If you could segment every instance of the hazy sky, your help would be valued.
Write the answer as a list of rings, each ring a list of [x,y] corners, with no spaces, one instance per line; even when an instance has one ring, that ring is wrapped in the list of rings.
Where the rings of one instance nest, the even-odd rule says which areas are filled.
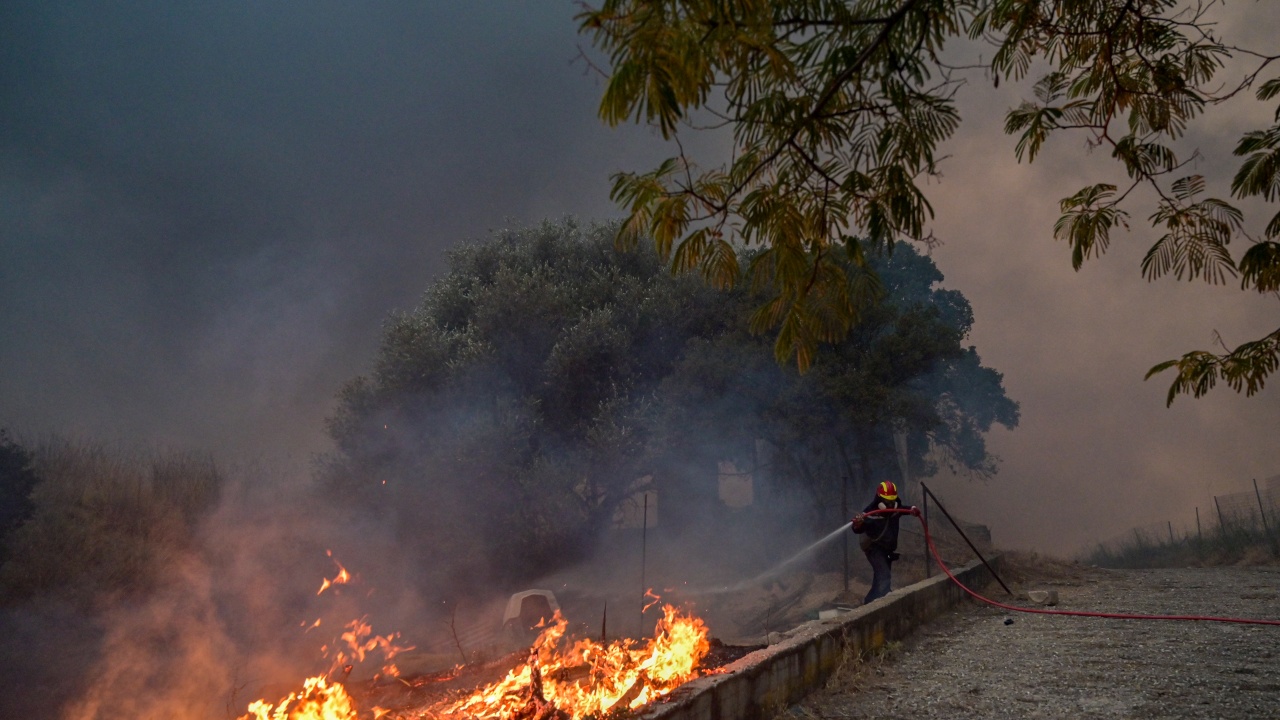
[[[8,0],[0,5],[0,424],[29,436],[46,433],[213,449],[223,455],[306,456],[326,448],[322,422],[341,383],[368,369],[387,313],[414,306],[452,245],[503,227],[571,214],[590,221],[618,215],[606,196],[612,171],[644,168],[664,156],[659,142],[644,128],[607,129],[595,117],[601,84],[580,61],[572,1],[336,2],[103,3]],[[1022,407],[1022,426],[993,434],[989,446],[1005,460],[1001,476],[983,486],[937,481],[961,512],[992,525],[998,543],[1065,553],[1146,522],[1193,522],[1195,506],[1280,472],[1280,392],[1273,387],[1250,400],[1226,390],[1165,409],[1166,380],[1141,381],[1147,367],[1190,349],[1208,347],[1215,329],[1233,344],[1276,328],[1278,301],[1224,288],[1142,280],[1137,263],[1154,236],[1142,226],[1150,206],[1133,205],[1134,233],[1117,238],[1112,253],[1075,274],[1066,247],[1050,237],[1059,199],[1110,171],[1104,153],[1086,154],[1081,137],[1057,140],[1033,166],[1017,165],[1001,117],[1025,91],[974,87],[962,104],[967,124],[948,147],[943,181],[929,187],[944,245],[933,254],[951,286],[969,297],[978,318],[972,341]],[[1226,197],[1230,166],[1214,160],[1245,130],[1265,125],[1271,112],[1239,101],[1187,140],[1207,153],[1198,169],[1215,181],[1210,192]],[[1280,8],[1268,1],[1231,1],[1223,29],[1253,34],[1253,45],[1272,54]]]

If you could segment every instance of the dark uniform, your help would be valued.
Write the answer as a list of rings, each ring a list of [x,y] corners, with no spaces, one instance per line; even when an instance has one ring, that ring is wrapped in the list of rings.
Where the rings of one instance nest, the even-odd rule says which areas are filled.
[[[889,593],[891,588],[891,562],[897,559],[897,547],[901,513],[867,516],[853,523],[853,532],[861,535],[860,544],[872,568],[873,574],[871,588],[864,600],[865,605]],[[876,497],[862,512],[868,513],[878,510],[904,507],[892,482],[879,483]]]

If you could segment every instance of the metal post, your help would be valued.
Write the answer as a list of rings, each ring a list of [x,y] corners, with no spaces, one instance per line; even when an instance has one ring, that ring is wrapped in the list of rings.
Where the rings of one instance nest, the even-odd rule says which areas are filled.
[[[1196,510],[1196,520],[1197,532],[1198,540],[1203,541],[1203,537],[1202,533],[1199,509],[1197,505]]]
[[[923,493],[933,498],[934,502],[943,513],[947,520],[949,521],[991,574],[1006,592],[1008,595],[1013,596],[1014,594],[993,569],[982,554],[971,541],[945,508],[938,500],[922,481],[921,485]]]
[[[1226,531],[1226,527],[1220,505],[1217,496],[1214,496],[1214,501],[1219,519],[1219,532],[1220,536],[1225,536]]]
[[[1264,528],[1270,536],[1270,529],[1267,520],[1264,507],[1256,479],[1255,477],[1252,481],[1255,490],[1255,494],[1259,506],[1260,514]]]
[[[1170,542],[1171,546],[1174,542],[1174,537],[1171,522],[1171,521],[1167,521],[1168,525],[1168,529]]]
[[[647,600],[646,568],[647,562],[647,508],[648,492],[645,491],[643,497],[642,542],[641,595],[640,631],[637,637],[643,637],[645,626],[644,616]]]
[[[1265,531],[1272,546],[1273,554],[1280,554],[1280,549],[1277,545],[1276,540],[1272,535],[1266,516],[1264,507],[1256,479],[1254,477],[1253,482],[1256,497],[1258,502],[1260,514]]]
[[[929,548],[929,541],[927,536],[922,532],[923,556],[923,561],[926,578],[931,578],[932,565]],[[924,524],[927,528],[929,510],[928,497],[928,493],[922,493],[922,511]]]

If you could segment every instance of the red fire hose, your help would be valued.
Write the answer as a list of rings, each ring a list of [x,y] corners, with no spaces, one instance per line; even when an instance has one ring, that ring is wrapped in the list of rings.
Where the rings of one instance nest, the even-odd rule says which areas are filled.
[[[921,522],[927,545],[937,564],[950,580],[970,596],[977,600],[1002,609],[1019,612],[1046,615],[1059,615],[1131,620],[1166,620],[1215,622],[1280,626],[1280,620],[1206,616],[1112,613],[1058,610],[1020,607],[1006,604],[984,597],[963,584],[950,570],[943,561],[931,537],[928,525],[918,508],[892,508],[876,510],[864,514],[863,516],[899,514],[912,515]]]

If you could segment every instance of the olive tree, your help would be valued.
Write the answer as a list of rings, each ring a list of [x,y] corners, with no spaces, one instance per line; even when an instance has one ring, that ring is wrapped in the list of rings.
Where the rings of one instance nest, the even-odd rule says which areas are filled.
[[[785,490],[819,495],[846,470],[831,466],[839,444],[863,467],[897,467],[890,450],[893,432],[908,432],[916,468],[927,474],[931,458],[945,457],[981,475],[995,470],[981,437],[994,423],[1017,424],[1017,405],[1005,397],[998,373],[982,367],[974,350],[963,345],[973,317],[962,295],[935,287],[942,278],[930,260],[907,246],[871,262],[879,302],[846,340],[823,350],[832,359],[807,375],[772,361],[766,341],[743,330],[757,296],[744,284],[725,294],[692,277],[668,273],[650,245],[620,253],[614,247],[615,226],[583,228],[570,221],[502,233],[452,251],[449,270],[430,285],[416,309],[390,317],[371,373],[348,382],[328,426],[337,450],[324,461],[323,477],[329,488],[389,523],[405,546],[414,548],[428,582],[462,587],[525,579],[580,558],[646,481],[676,495],[713,494],[716,462],[737,457],[761,439],[778,449],[788,466],[772,478]]]
[[[652,392],[678,359],[689,336],[714,335],[725,322],[719,309],[725,298],[691,278],[677,278],[663,271],[654,252],[616,253],[610,227],[585,228],[569,221],[499,233],[486,242],[465,244],[451,251],[449,271],[430,285],[416,309],[389,318],[372,373],[347,383],[328,428],[338,450],[325,461],[324,476],[330,488],[390,516],[400,536],[433,560],[424,575],[445,585],[530,576],[581,556],[634,490],[633,481],[645,475],[648,422]]]

